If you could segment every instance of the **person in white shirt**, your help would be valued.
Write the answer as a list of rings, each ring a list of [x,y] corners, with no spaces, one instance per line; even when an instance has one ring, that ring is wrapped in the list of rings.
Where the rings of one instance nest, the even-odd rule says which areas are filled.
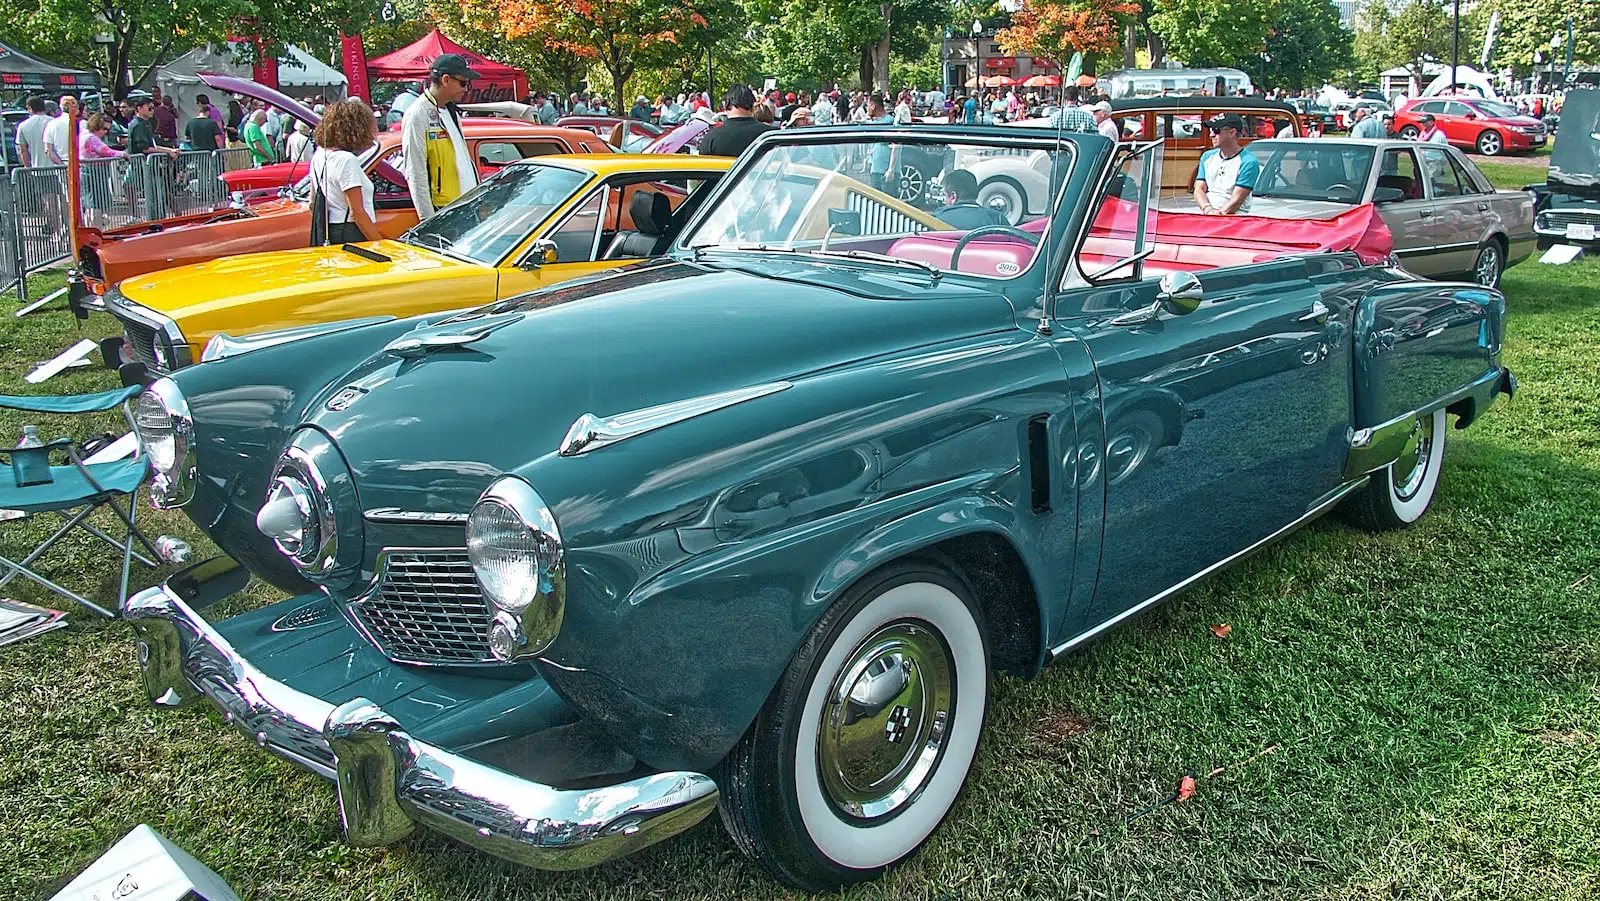
[[[44,98],[40,96],[32,96],[27,99],[27,108],[30,114],[16,129],[16,142],[19,158],[24,167],[42,167],[50,164],[44,137],[45,130],[52,121],[46,112],[46,106]]]
[[[1111,104],[1107,101],[1102,100],[1088,108],[1095,120],[1098,132],[1110,140],[1121,141],[1121,132],[1119,124],[1111,118],[1112,108]]]
[[[78,135],[68,136],[69,120],[80,112],[77,97],[66,95],[60,99],[60,114],[48,124],[44,132],[45,150],[51,164],[59,166],[67,163],[70,143],[78,138],[82,132],[82,119],[78,120]]]
[[[910,95],[908,91],[902,90],[894,110],[893,122],[897,125],[908,125],[913,124],[913,114]]]
[[[1234,113],[1223,113],[1205,124],[1212,134],[1213,147],[1202,154],[1195,182],[1194,197],[1204,215],[1231,215],[1248,212],[1250,197],[1258,181],[1261,167],[1258,158],[1243,149],[1239,139],[1245,127],[1242,117]]]
[[[1437,126],[1435,117],[1430,114],[1423,114],[1418,120],[1420,131],[1417,137],[1418,141],[1429,143],[1448,144],[1448,137],[1444,131]]]
[[[456,105],[480,73],[472,70],[463,56],[454,53],[440,55],[430,67],[429,84],[423,95],[406,110],[401,127],[401,144],[408,185],[419,219],[426,219],[436,211],[478,185],[479,174],[461,130]]]
[[[374,202],[374,186],[357,157],[376,141],[376,123],[371,109],[358,98],[337,102],[328,108],[314,133],[317,148],[311,157],[309,168],[314,192],[320,194],[326,209],[327,243],[331,245],[382,239],[377,226]]]
[[[811,109],[812,122],[818,126],[830,126],[835,124],[835,111],[833,100],[826,94],[821,94]]]
[[[288,138],[286,160],[292,163],[303,162],[307,160],[312,151],[312,130],[308,123],[296,119],[294,130]]]

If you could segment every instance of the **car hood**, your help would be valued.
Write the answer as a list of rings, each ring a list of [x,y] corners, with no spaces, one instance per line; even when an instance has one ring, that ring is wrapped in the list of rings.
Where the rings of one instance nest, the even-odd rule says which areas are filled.
[[[473,343],[410,358],[379,351],[342,378],[333,379],[309,407],[308,423],[334,437],[355,476],[363,506],[426,512],[464,513],[496,475],[560,461],[569,477],[579,462],[605,466],[640,464],[627,441],[579,458],[559,458],[557,448],[578,417],[586,413],[606,417],[737,389],[795,379],[891,352],[1018,326],[1012,303],[999,294],[949,279],[931,282],[924,275],[874,272],[816,262],[781,262],[763,258],[716,266],[666,260],[574,282],[466,314],[510,320]],[[541,491],[564,494],[541,475]],[[737,417],[748,407],[706,414]]]
[[[466,262],[396,241],[386,240],[363,246],[390,260],[372,260],[333,245],[235,256],[126,279],[119,287],[125,298],[174,319],[187,336],[195,333],[193,321],[234,314],[251,305],[259,305],[264,311],[293,299],[318,296],[346,296],[359,291],[380,291],[399,284],[425,280],[450,281],[452,291],[462,291],[461,279],[487,280],[489,295],[466,298],[459,304],[440,303],[440,309],[451,309],[492,298],[497,275],[493,268]],[[371,312],[330,311],[326,321],[365,315]],[[276,327],[268,322],[262,328]]]

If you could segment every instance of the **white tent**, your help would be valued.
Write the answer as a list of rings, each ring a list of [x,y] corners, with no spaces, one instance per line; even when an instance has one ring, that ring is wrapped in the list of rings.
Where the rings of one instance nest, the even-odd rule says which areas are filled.
[[[157,73],[156,82],[162,93],[173,97],[183,117],[194,114],[196,94],[207,94],[213,102],[225,105],[227,98],[202,83],[197,76],[201,72],[221,74],[247,79],[252,78],[252,67],[236,62],[232,44],[196,48],[165,65]],[[285,93],[298,97],[307,94],[316,94],[331,98],[342,98],[346,92],[347,80],[343,74],[317,59],[301,48],[289,44],[280,56],[278,71],[280,87]]]
[[[1498,96],[1495,88],[1487,75],[1470,66],[1460,65],[1455,69],[1455,84],[1460,86],[1468,92],[1475,91],[1484,97],[1492,99]],[[1442,70],[1423,92],[1423,96],[1433,96],[1446,92],[1452,87],[1449,67],[1444,65]]]

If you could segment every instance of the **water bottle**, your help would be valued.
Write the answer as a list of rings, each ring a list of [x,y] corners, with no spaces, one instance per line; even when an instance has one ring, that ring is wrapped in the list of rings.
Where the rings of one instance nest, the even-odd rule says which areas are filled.
[[[50,470],[48,456],[44,451],[32,452],[32,449],[43,448],[45,443],[39,438],[36,425],[24,425],[22,436],[16,446],[18,453],[11,454],[11,461],[15,483],[18,488],[48,483],[53,480]]]
[[[155,538],[154,545],[163,561],[172,564],[183,564],[191,557],[191,549],[187,542],[173,536],[163,535]]]

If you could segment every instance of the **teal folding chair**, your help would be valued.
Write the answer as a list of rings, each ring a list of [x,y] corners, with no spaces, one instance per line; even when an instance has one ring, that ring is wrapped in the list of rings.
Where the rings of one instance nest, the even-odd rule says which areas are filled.
[[[18,562],[0,554],[0,588],[19,575],[111,619],[116,614],[33,570],[32,565],[74,529],[81,529],[123,553],[123,563],[116,609],[126,597],[132,562],[136,559],[153,568],[162,555],[136,524],[136,504],[131,500],[147,474],[147,460],[142,457],[86,465],[72,439],[62,438],[34,448],[20,448],[0,451],[0,455],[9,457],[11,478],[0,469],[0,509],[18,511],[29,516],[51,513],[65,521],[51,536]],[[136,386],[100,393],[60,397],[0,396],[0,407],[23,411],[56,414],[103,412],[119,406],[132,429],[130,402],[142,389]],[[90,514],[103,507],[111,509],[128,529],[121,541],[88,522]],[[71,465],[51,465],[51,454],[63,454]],[[149,559],[133,549],[136,542],[150,552]],[[124,497],[129,499],[126,511],[117,501]]]

